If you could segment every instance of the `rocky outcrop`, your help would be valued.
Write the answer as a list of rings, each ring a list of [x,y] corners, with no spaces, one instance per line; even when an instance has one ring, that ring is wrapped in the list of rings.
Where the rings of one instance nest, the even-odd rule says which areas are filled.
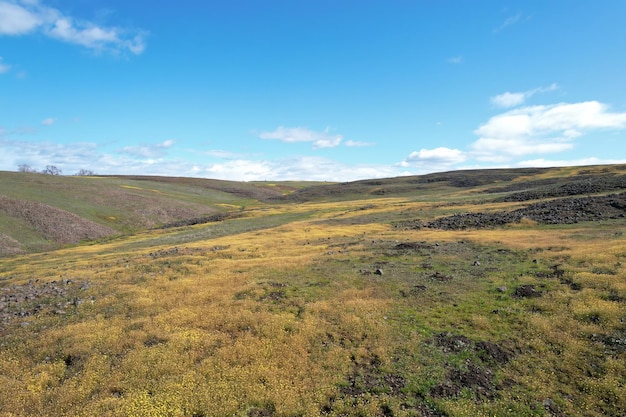
[[[427,223],[423,223],[422,227],[450,230],[473,228],[482,228],[500,226],[507,224],[520,222],[524,217],[543,224],[572,224],[587,221],[595,221],[622,218],[626,217],[626,192],[618,195],[614,195],[594,197],[570,198],[539,202],[517,210],[486,213],[466,213],[443,217]]]

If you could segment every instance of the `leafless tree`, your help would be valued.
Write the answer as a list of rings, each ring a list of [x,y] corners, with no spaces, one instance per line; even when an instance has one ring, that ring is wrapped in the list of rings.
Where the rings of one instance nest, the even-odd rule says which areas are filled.
[[[29,173],[34,173],[37,171],[30,166],[31,165],[25,164],[21,164],[19,165],[18,166],[18,172]]]
[[[42,171],[42,173],[50,175],[61,175],[62,173],[62,171],[57,167],[53,165],[47,165],[45,169],[45,170]]]
[[[79,176],[92,176],[97,174],[94,171],[86,169],[82,169],[82,168],[74,175]]]

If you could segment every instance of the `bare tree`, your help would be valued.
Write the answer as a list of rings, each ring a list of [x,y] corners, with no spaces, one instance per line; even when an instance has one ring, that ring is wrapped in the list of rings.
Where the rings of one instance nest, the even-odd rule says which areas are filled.
[[[61,175],[62,173],[62,171],[57,167],[53,165],[47,165],[45,169],[45,170],[42,171],[43,174],[54,175]]]
[[[92,176],[97,174],[94,171],[86,169],[82,169],[82,168],[74,175],[79,176]]]
[[[18,167],[18,172],[29,173],[34,173],[37,171],[30,166],[31,165],[25,164],[19,164]]]

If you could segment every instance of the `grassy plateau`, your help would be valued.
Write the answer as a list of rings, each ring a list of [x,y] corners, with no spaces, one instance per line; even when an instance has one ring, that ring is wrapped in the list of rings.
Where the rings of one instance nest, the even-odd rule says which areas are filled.
[[[339,184],[291,182],[249,183],[166,177],[72,177],[0,172],[0,416],[173,416],[626,416],[626,165],[561,168],[464,171]]]

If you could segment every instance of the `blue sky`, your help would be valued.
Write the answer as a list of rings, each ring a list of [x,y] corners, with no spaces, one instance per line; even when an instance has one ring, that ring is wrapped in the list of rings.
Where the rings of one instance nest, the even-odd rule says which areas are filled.
[[[342,181],[472,168],[547,166],[626,163],[626,2],[622,0],[481,1],[411,0],[222,1],[0,0],[0,170],[14,171],[23,163],[39,171],[52,164],[69,176],[85,168],[100,174],[139,174],[205,177],[238,180],[309,180]]]

